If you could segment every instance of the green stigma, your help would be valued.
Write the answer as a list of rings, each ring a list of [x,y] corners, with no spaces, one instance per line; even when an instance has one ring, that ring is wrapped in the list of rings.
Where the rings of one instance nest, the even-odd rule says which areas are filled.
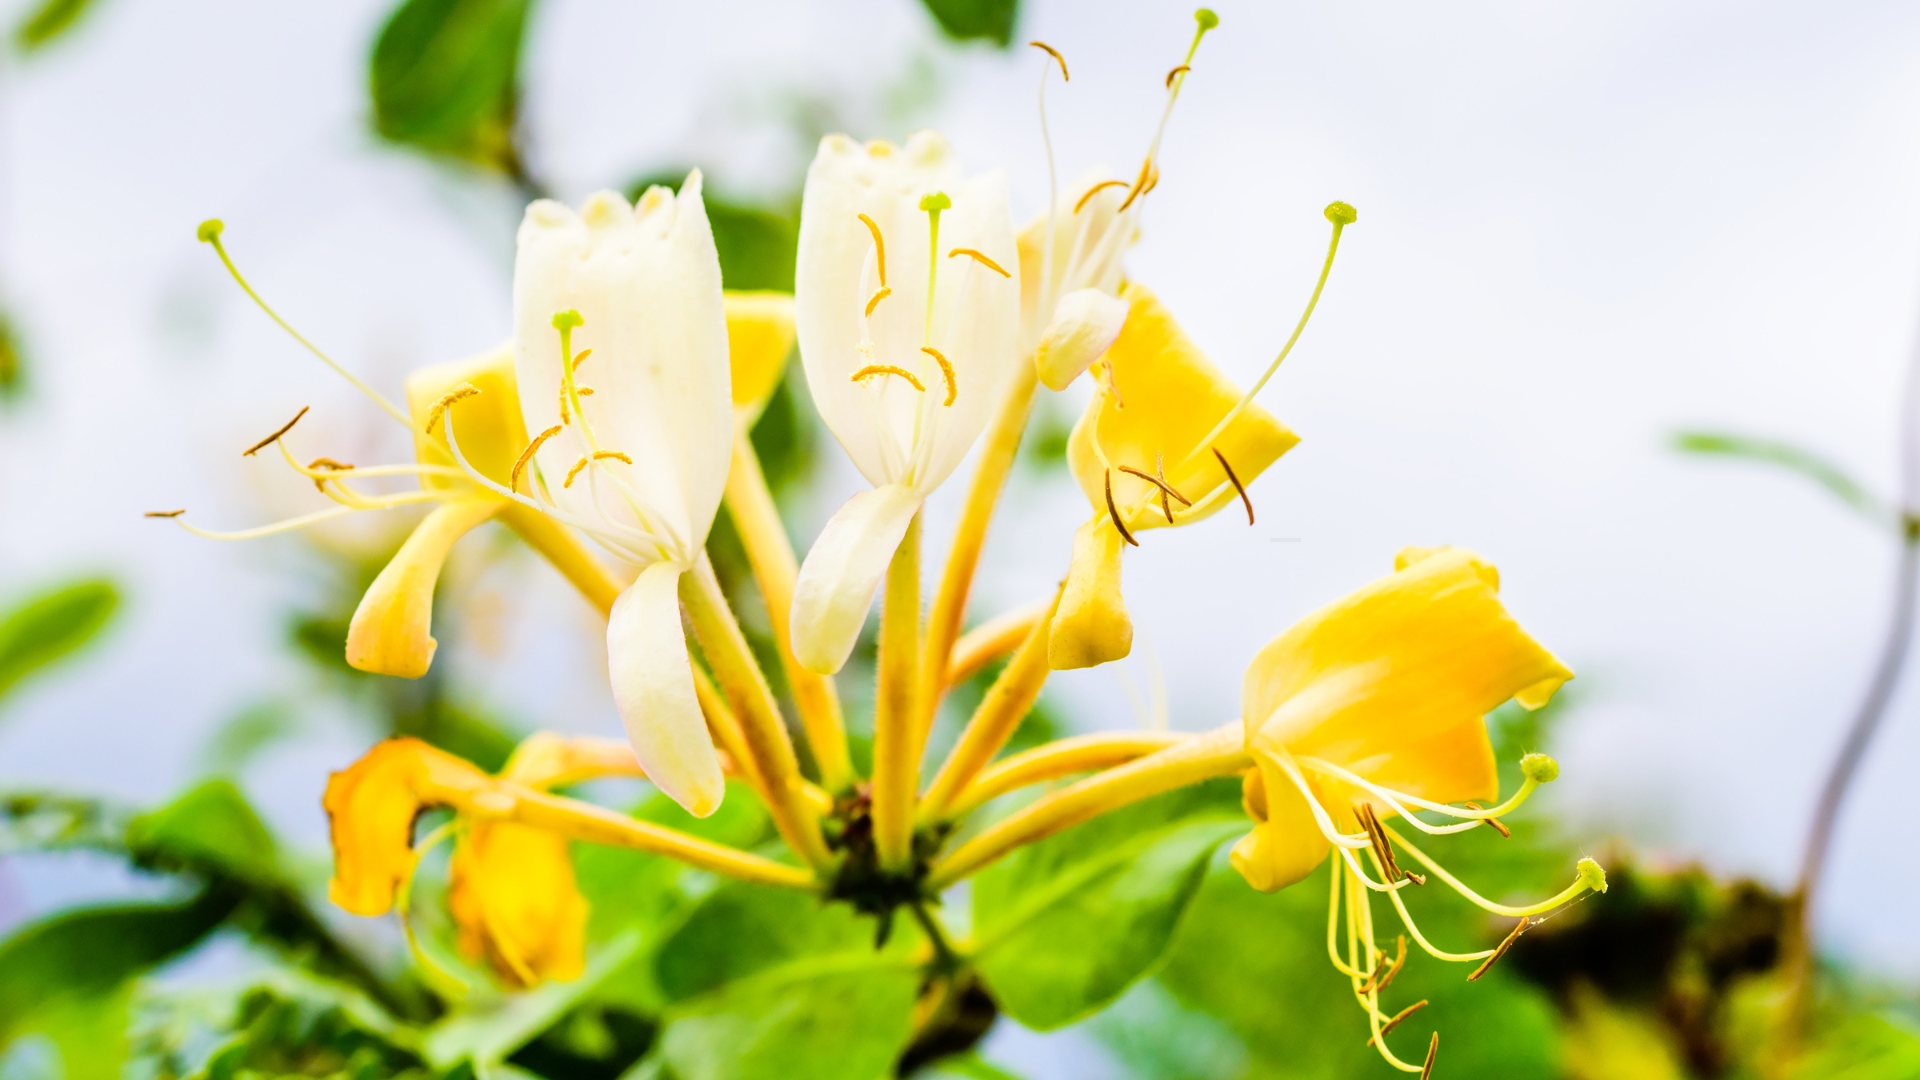
[[[216,242],[224,230],[224,222],[217,218],[209,218],[198,226],[196,234],[199,241],[210,243]]]
[[[555,313],[552,319],[552,325],[556,330],[567,331],[583,325],[584,320],[577,310],[570,309]]]
[[[1530,753],[1523,756],[1519,764],[1523,775],[1537,783],[1543,784],[1553,782],[1559,776],[1559,768],[1554,758],[1542,753]]]
[[[919,203],[919,209],[932,213],[937,213],[951,208],[951,200],[944,192],[933,192],[923,197]]]
[[[1354,223],[1357,219],[1357,210],[1349,204],[1341,201],[1336,201],[1329,204],[1324,211],[1325,217],[1335,225],[1342,226]]]
[[[1606,893],[1608,886],[1605,872],[1598,862],[1590,858],[1582,858],[1577,865],[1578,881],[1593,892]]]
[[[1219,25],[1219,18],[1213,10],[1204,7],[1196,10],[1194,16],[1202,33],[1212,30]]]

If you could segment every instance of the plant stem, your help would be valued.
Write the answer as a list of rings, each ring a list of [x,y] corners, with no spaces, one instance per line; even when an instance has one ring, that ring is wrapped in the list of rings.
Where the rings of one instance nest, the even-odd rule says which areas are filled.
[[[928,909],[925,902],[917,900],[908,905],[910,911],[927,936],[935,955],[936,970],[950,975],[961,967],[960,957],[948,938],[944,929]]]
[[[1048,795],[991,826],[934,864],[929,875],[929,886],[937,890],[951,885],[1017,848],[1102,814],[1148,797],[1216,777],[1236,774],[1253,765],[1246,751],[1241,722],[1234,721],[1215,730],[1079,782]]]
[[[815,809],[806,796],[796,757],[775,699],[726,600],[708,559],[703,552],[695,568],[682,576],[681,597],[694,626],[696,636],[742,730],[757,772],[768,793],[768,807],[778,830],[791,848],[813,867],[824,871],[832,862]]]
[[[993,759],[1006,744],[1034,704],[1050,672],[1048,661],[1048,637],[1060,594],[1057,590],[1054,601],[1042,618],[1033,623],[1021,647],[1000,674],[980,704],[928,790],[921,813],[928,818],[941,816],[949,805]]]
[[[919,696],[921,605],[919,588],[921,517],[917,511],[888,567],[883,602],[878,662],[878,689],[875,704],[874,766],[871,793],[871,809],[875,843],[883,870],[900,871],[910,867],[915,797],[919,784],[920,761],[926,734],[914,715]]]
[[[955,818],[996,797],[1024,786],[1075,773],[1092,771],[1126,763],[1192,739],[1192,734],[1176,732],[1103,732],[1058,739],[1037,748],[1006,757],[980,772],[976,779],[951,800],[945,812]]]
[[[691,865],[744,880],[793,888],[811,889],[817,881],[806,868],[787,865],[634,818],[591,804],[528,789],[513,791],[514,801],[509,820],[583,841],[638,849],[667,855]]]
[[[798,563],[744,423],[736,426],[732,463],[725,489],[726,506],[734,522],[765,601],[774,638],[799,717],[825,788],[838,793],[850,787],[853,775],[840,703],[831,679],[803,668],[794,657],[791,649],[790,620]]]
[[[972,584],[990,524],[1028,422],[1037,385],[1037,373],[1030,357],[1018,362],[1004,398],[983,439],[979,459],[927,621],[921,692],[917,717],[923,738],[930,728],[947,686],[946,673],[964,619]]]

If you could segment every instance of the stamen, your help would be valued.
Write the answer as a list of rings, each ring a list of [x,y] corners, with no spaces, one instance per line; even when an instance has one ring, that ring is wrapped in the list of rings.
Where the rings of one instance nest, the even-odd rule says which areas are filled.
[[[1588,891],[1604,891],[1604,874],[1595,863],[1592,870],[1588,869],[1589,860],[1581,860],[1575,881],[1560,893],[1540,903],[1520,907],[1498,904],[1484,898],[1448,872],[1429,856],[1409,842],[1397,832],[1382,826],[1384,832],[1465,899],[1490,913],[1518,918],[1536,915],[1554,909]]]
[[[542,432],[534,438],[518,457],[511,470],[509,490],[517,492],[520,478],[524,469],[533,458],[538,449],[549,439],[563,431],[562,426],[556,425]]]
[[[1254,523],[1255,518],[1254,510],[1247,492],[1244,486],[1222,452],[1216,447],[1209,447],[1219,462],[1243,503],[1248,515],[1250,528]]]
[[[1116,212],[1124,212],[1140,195],[1144,194],[1153,168],[1151,155],[1142,163],[1138,176],[1132,184],[1126,198]]]
[[[1192,506],[1191,502],[1165,481],[1163,476],[1157,477],[1130,466],[1123,465],[1118,467],[1119,471],[1139,478],[1159,488],[1163,497],[1170,496],[1178,501],[1184,506]]]
[[[1111,479],[1111,469],[1105,472],[1105,499],[1110,519],[1124,540],[1131,546],[1140,546],[1120,518],[1113,497]]]
[[[985,254],[973,248],[954,248],[949,253],[949,258],[960,255],[966,255],[981,263],[1006,278],[1011,278],[1010,273]]]
[[[253,301],[281,328],[404,426],[410,426],[410,419],[390,401],[325,354],[298,332],[269,306],[240,273],[221,242],[224,225],[219,219],[208,219],[197,228],[198,239],[211,245],[233,278]]]
[[[1423,999],[1409,1006],[1382,1022],[1379,1032],[1369,1039],[1366,1045],[1373,1046],[1414,1013],[1430,1003],[1428,999]]]
[[[947,394],[942,406],[951,407],[957,396],[957,385],[955,373],[950,363],[941,352],[929,346],[922,346],[921,351],[930,355],[936,360],[947,384]]]
[[[303,406],[295,416],[270,435],[256,443],[243,452],[243,457],[253,457],[257,451],[276,442],[294,427],[309,411],[310,406]]]
[[[884,240],[880,227],[865,212],[857,215],[860,221],[864,223],[872,235],[876,249],[876,257],[879,280],[882,287],[886,287],[887,279]]]
[[[176,522],[180,527],[196,535],[209,539],[238,541],[257,538],[297,529],[325,520],[356,512],[354,508],[346,506],[337,506],[253,529],[230,532],[221,532],[202,529],[181,521]],[[176,518],[180,512],[148,515]],[[410,501],[424,501],[417,498]]]
[[[1360,994],[1383,992],[1392,982],[1404,965],[1407,957],[1407,935],[1397,935],[1398,948],[1396,957],[1392,963],[1378,969],[1370,980],[1358,990]],[[1379,955],[1384,959],[1384,952]]]
[[[170,511],[159,511],[145,512],[143,516],[149,518],[162,518],[169,519],[176,518],[182,515],[186,512],[184,508]]]
[[[306,467],[309,470],[324,470],[332,472],[340,472],[351,471],[355,469],[354,464],[341,462],[324,456],[313,459]]]
[[[930,231],[926,318],[923,330],[923,344],[930,344],[932,323],[935,304],[938,263],[938,242],[940,214],[951,207],[951,199],[944,192],[933,192],[920,199],[919,208],[928,214]]]
[[[1070,81],[1065,60],[1059,51],[1044,42],[1037,40],[1033,40],[1028,43],[1031,47],[1036,47],[1044,51],[1056,60],[1062,73],[1063,81]]]
[[[463,383],[452,391],[441,397],[431,409],[423,429],[426,434],[431,435],[436,425],[451,405],[468,397],[480,395],[481,391],[470,383]]]
[[[1397,864],[1377,813],[1369,802],[1362,800],[1354,803],[1355,812],[1370,840],[1376,859],[1382,866],[1383,877],[1390,883],[1399,881],[1403,876],[1414,879],[1417,884],[1425,885],[1424,877],[1403,871]]]
[[[1513,945],[1523,933],[1533,925],[1533,920],[1523,917],[1510,933],[1482,963],[1479,967],[1467,976],[1468,981],[1476,981],[1490,969]]]
[[[581,386],[576,388],[576,395],[580,397],[585,397],[592,396],[595,392],[592,387]]]
[[[582,456],[570,469],[563,484],[563,488],[569,488],[581,471],[589,465],[592,459],[587,456]]]
[[[1490,817],[1483,819],[1483,823],[1496,831],[1504,838],[1511,838],[1511,830],[1497,819]],[[1464,802],[1464,806],[1469,809],[1478,811],[1483,809],[1480,805],[1474,802]]]
[[[1120,180],[1107,180],[1097,183],[1088,189],[1077,202],[1074,209],[1075,214],[1079,213],[1095,194],[1108,187],[1129,187],[1128,182]]]
[[[439,993],[456,1002],[468,993],[468,985],[445,969],[424,950],[416,934],[411,916],[411,888],[420,862],[428,852],[456,834],[461,824],[460,818],[455,817],[423,838],[415,848],[407,869],[398,886],[394,907],[412,957],[428,983]]]
[[[925,386],[910,372],[898,366],[874,364],[862,368],[851,375],[851,381],[860,382],[879,375],[894,375],[905,379],[918,391],[925,392]]]
[[[569,413],[567,387],[564,380],[558,389],[558,397],[559,415],[562,425],[568,425],[572,422]]]
[[[1435,1030],[1432,1035],[1425,1062],[1420,1072],[1419,1080],[1430,1080],[1437,1055],[1437,1049],[1439,1041],[1439,1032]]]
[[[1191,70],[1190,65],[1182,64],[1170,70],[1167,75],[1165,81],[1166,88],[1171,90],[1176,77]]]
[[[573,370],[577,371],[578,367],[592,354],[593,349],[590,347],[581,351],[574,359],[572,363]]]
[[[865,317],[870,318],[879,302],[891,294],[892,290],[883,284],[873,295],[868,302],[865,309]]]
[[[633,464],[632,459],[627,455],[621,452],[615,451],[602,450],[595,452],[592,456],[592,460],[596,461],[609,459],[618,460],[629,465]]]

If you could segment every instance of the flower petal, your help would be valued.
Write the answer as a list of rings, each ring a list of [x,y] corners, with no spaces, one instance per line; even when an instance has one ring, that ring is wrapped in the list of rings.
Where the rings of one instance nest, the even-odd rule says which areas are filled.
[[[801,666],[821,674],[834,674],[845,664],[863,626],[880,581],[922,501],[920,494],[902,485],[887,485],[857,494],[837,511],[807,554],[796,581],[791,620],[792,649]]]
[[[1040,381],[1051,390],[1061,391],[1104,354],[1119,335],[1128,315],[1129,305],[1126,301],[1097,289],[1088,288],[1069,293],[1060,299],[1051,322],[1043,334],[1035,356]]]
[[[727,291],[724,295],[733,404],[750,418],[756,417],[779,383],[795,340],[794,298],[791,294],[768,291]]]
[[[490,518],[506,505],[505,501],[489,494],[441,504],[423,519],[377,577],[360,602],[351,621],[345,647],[346,661],[357,670],[416,679],[426,674],[438,643],[430,635],[433,596],[438,576],[453,544],[462,536]]]
[[[609,617],[607,635],[610,680],[616,705],[643,771],[656,786],[697,817],[708,817],[719,805],[724,794],[724,777],[696,696],[681,618],[678,591],[682,569],[667,562],[648,566],[615,602]]]
[[[472,958],[485,959],[508,984],[526,988],[548,980],[568,981],[582,974],[588,905],[577,886],[567,837],[517,823],[474,821],[456,848],[451,864],[448,905],[458,927],[461,951]]]
[[[1250,744],[1257,739],[1300,755],[1324,758],[1368,778],[1391,777],[1395,786],[1441,800],[1492,797],[1492,764],[1483,715],[1519,693],[1573,676],[1570,670],[1523,631],[1498,601],[1492,568],[1470,552],[1450,549],[1428,552],[1400,570],[1308,616],[1263,649],[1248,668],[1243,689],[1243,716]]]
[[[1054,671],[1090,667],[1129,655],[1133,630],[1121,592],[1121,562],[1124,540],[1106,517],[1087,521],[1076,531],[1068,579],[1049,632],[1048,663]]]
[[[418,463],[452,467],[457,464],[448,446],[446,420],[433,415],[445,395],[467,384],[480,394],[463,398],[451,406],[462,452],[469,463],[484,476],[504,486],[509,483],[512,466],[528,442],[517,386],[513,347],[509,342],[476,357],[422,368],[408,377],[406,388]],[[422,475],[421,487],[432,490],[480,490],[478,485],[460,476]],[[431,435],[424,430],[429,419],[436,420]]]
[[[335,867],[328,894],[333,903],[354,914],[368,916],[383,914],[392,906],[396,891],[413,867],[412,834],[415,820],[426,807],[460,804],[489,785],[491,779],[473,764],[412,738],[395,738],[380,743],[348,768],[331,774],[322,801],[329,820]]]
[[[1254,831],[1237,842],[1230,855],[1231,864],[1253,888],[1265,892],[1276,891],[1303,879],[1325,859],[1331,847],[1318,827],[1301,792],[1269,756],[1256,752],[1257,770],[1246,775],[1244,804],[1256,824]]]
[[[1040,310],[1043,304],[1054,305],[1065,295],[1089,287],[1117,296],[1122,286],[1122,258],[1136,237],[1143,199],[1123,214],[1117,209],[1126,199],[1126,183],[1110,184],[1111,173],[1100,168],[1081,175],[1057,200],[1051,220],[1054,231],[1051,266],[1047,261],[1046,243],[1049,215],[1041,213],[1018,232],[1021,265],[1022,313],[1020,347],[1024,353],[1034,351],[1055,310]]]

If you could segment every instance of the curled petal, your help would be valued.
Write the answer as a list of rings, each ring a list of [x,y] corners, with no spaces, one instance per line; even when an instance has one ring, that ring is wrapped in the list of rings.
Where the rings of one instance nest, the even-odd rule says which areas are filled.
[[[1058,301],[1052,319],[1042,336],[1035,358],[1040,381],[1051,390],[1061,391],[1104,354],[1120,334],[1130,308],[1126,301],[1098,289],[1088,288],[1069,293]]]
[[[346,659],[352,667],[364,671],[415,679],[426,674],[438,643],[429,635],[434,591],[438,576],[453,544],[464,534],[488,520],[506,504],[490,494],[442,504],[424,518],[368,589],[352,617],[346,644]]]
[[[1091,667],[1129,655],[1133,629],[1121,592],[1121,557],[1125,542],[1108,517],[1089,520],[1076,531],[1070,571],[1050,632],[1047,657],[1051,668],[1058,670]]]
[[[392,906],[396,891],[413,866],[412,836],[415,819],[427,807],[464,805],[490,785],[490,777],[470,763],[412,738],[396,738],[380,743],[350,767],[331,775],[322,801],[329,818],[336,867],[329,885],[330,900],[351,913],[368,916],[383,914]]]
[[[1270,755],[1254,754],[1258,768],[1245,776],[1243,804],[1256,824],[1254,831],[1239,841],[1231,851],[1230,863],[1254,889],[1273,893],[1304,878],[1325,859],[1331,847],[1317,825],[1302,793],[1289,777],[1272,762]]]
[[[583,972],[588,904],[578,889],[566,837],[513,822],[473,822],[457,846],[451,864],[448,904],[458,928],[461,951],[470,957],[485,960],[509,984],[528,988],[546,980],[572,980]]]
[[[518,392],[512,343],[507,343],[477,357],[430,366],[410,374],[406,386],[418,463],[455,467],[448,440],[445,418],[433,416],[435,408],[449,392],[466,384],[479,391],[451,405],[463,454],[479,473],[504,486],[508,484],[513,464],[528,443]],[[427,474],[420,479],[424,488],[443,490],[480,490],[471,480],[459,476]],[[429,419],[435,420],[433,432],[425,430]]]
[[[610,681],[617,708],[643,771],[656,786],[697,817],[709,816],[719,805],[724,794],[724,777],[696,696],[680,611],[678,590],[682,569],[667,562],[649,566],[615,601],[608,622],[607,639]]]
[[[827,675],[839,671],[849,656],[864,623],[880,581],[923,499],[917,492],[903,485],[889,485],[856,494],[834,515],[808,553],[796,580],[791,622],[792,646],[796,660],[809,670]]]

